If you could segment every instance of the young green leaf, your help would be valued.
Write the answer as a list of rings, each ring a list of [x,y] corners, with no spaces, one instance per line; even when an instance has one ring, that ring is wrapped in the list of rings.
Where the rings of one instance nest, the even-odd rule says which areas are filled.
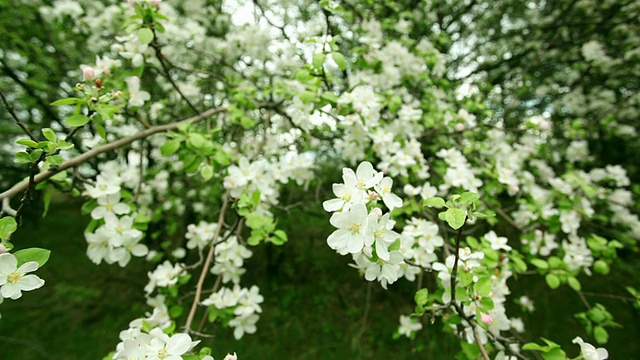
[[[466,211],[461,209],[453,208],[449,208],[445,213],[445,220],[452,228],[456,230],[463,226],[465,222],[466,218]]]
[[[551,289],[557,289],[560,285],[560,279],[554,274],[550,274],[552,273],[545,275],[545,279],[548,285]]]
[[[14,253],[14,255],[18,261],[18,266],[19,266],[29,261],[36,261],[39,265],[41,267],[48,261],[51,251],[49,250],[38,248],[29,248],[27,249],[20,250]]]
[[[331,54],[334,61],[342,71],[346,70],[348,65],[346,58],[341,53],[337,52],[332,52]]]
[[[423,202],[423,206],[430,207],[436,207],[438,208],[446,206],[445,205],[445,200],[439,197],[432,197],[434,198],[429,198],[424,200]]]
[[[142,28],[138,30],[138,38],[141,44],[145,45],[149,44],[153,41],[154,35],[152,31],[148,28]]]
[[[10,235],[14,232],[15,232],[17,228],[17,224],[14,218],[10,216],[9,216],[1,218],[0,221],[0,239],[3,240],[7,240]]]
[[[77,127],[82,126],[86,124],[90,121],[90,118],[85,115],[81,114],[74,114],[76,115],[72,115],[66,119],[64,121],[65,124],[70,127]]]
[[[83,99],[73,98],[64,98],[66,99],[61,99],[53,102],[49,105],[53,106],[57,106],[68,105],[76,104],[83,101],[81,100]]]

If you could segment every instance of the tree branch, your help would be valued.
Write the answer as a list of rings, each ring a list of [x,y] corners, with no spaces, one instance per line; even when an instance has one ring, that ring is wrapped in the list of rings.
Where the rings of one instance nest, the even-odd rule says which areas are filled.
[[[187,333],[192,332],[191,325],[194,319],[198,304],[200,303],[200,298],[204,281],[209,270],[211,262],[215,253],[215,246],[223,226],[225,214],[229,201],[228,193],[225,193],[223,202],[218,219],[218,225],[216,228],[210,247],[210,249],[204,264],[196,287],[196,291],[194,299],[186,322],[185,327]]]
[[[200,121],[216,114],[226,111],[225,107],[220,107],[208,110],[200,114],[177,122],[151,127],[135,134],[95,148],[88,151],[72,159],[66,161],[57,168],[40,173],[33,178],[34,184],[38,184],[47,180],[56,174],[67,169],[75,167],[100,154],[112,151],[130,144],[137,140],[142,139],[157,133],[164,132],[175,129],[179,126],[186,123]],[[12,197],[26,190],[30,180],[25,179],[0,194],[0,200]]]
[[[13,108],[9,103],[2,92],[0,90],[0,97],[5,105],[9,113],[14,120],[22,129],[29,137],[32,141],[38,142],[38,140],[30,131],[24,123],[20,121],[15,112]]]

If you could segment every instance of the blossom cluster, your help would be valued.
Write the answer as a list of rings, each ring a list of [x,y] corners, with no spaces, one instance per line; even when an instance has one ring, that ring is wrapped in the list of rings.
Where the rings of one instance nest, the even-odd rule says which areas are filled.
[[[86,194],[97,200],[97,205],[91,212],[91,217],[100,224],[93,232],[86,232],[85,236],[88,244],[87,255],[94,263],[98,264],[104,261],[110,264],[117,263],[121,266],[126,266],[130,260],[132,255],[140,257],[147,255],[148,251],[147,246],[141,243],[144,234],[134,227],[135,214],[129,215],[131,207],[121,201],[121,190],[122,178],[115,173],[103,171],[97,178],[93,185],[86,185]]]
[[[262,311],[260,304],[264,300],[263,296],[259,294],[259,288],[255,285],[250,288],[241,288],[237,284],[232,288],[223,287],[218,291],[212,294],[206,299],[201,302],[202,305],[215,309],[214,311],[223,311],[234,316],[228,321],[228,325],[234,329],[234,337],[239,340],[246,334],[252,334],[256,332],[256,324],[259,319],[259,315]]]
[[[395,282],[403,273],[402,265],[404,258],[400,252],[390,247],[400,238],[400,234],[392,230],[395,224],[389,213],[383,214],[382,209],[374,206],[380,199],[390,211],[402,206],[402,199],[391,191],[392,179],[379,172],[375,171],[372,164],[368,162],[362,162],[355,171],[348,168],[343,169],[343,184],[333,184],[333,190],[337,198],[325,201],[322,205],[326,211],[334,212],[330,219],[330,224],[338,229],[328,236],[327,242],[330,247],[342,255],[351,254],[355,262],[355,266],[362,271],[368,281],[378,280],[386,288],[387,284]]]

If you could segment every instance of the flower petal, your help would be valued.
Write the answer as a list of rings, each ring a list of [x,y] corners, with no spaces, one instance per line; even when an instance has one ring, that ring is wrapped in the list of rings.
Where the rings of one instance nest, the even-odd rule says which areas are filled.
[[[16,257],[12,254],[8,253],[3,253],[5,254],[0,254],[0,277],[5,277],[9,274],[15,271],[16,271],[17,265],[17,261]]]
[[[38,276],[34,275],[26,275],[22,277],[21,277],[19,281],[17,283],[22,291],[29,291],[37,289],[43,286],[45,282],[45,281],[39,278]]]

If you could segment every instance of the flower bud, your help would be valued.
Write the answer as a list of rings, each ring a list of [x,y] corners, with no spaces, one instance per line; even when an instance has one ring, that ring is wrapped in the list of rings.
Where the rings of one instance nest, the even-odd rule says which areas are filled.
[[[2,244],[0,244],[0,254],[2,254],[6,252],[7,250],[7,248]]]
[[[233,355],[229,354],[226,355],[224,359],[225,360],[237,360],[237,356],[235,352],[234,353]]]
[[[485,313],[481,314],[481,320],[484,324],[489,325],[491,325],[493,322],[493,318],[488,314],[483,314]]]
[[[92,67],[87,66],[82,68],[82,75],[85,80],[89,81],[94,79],[95,77],[95,71],[93,67]]]

